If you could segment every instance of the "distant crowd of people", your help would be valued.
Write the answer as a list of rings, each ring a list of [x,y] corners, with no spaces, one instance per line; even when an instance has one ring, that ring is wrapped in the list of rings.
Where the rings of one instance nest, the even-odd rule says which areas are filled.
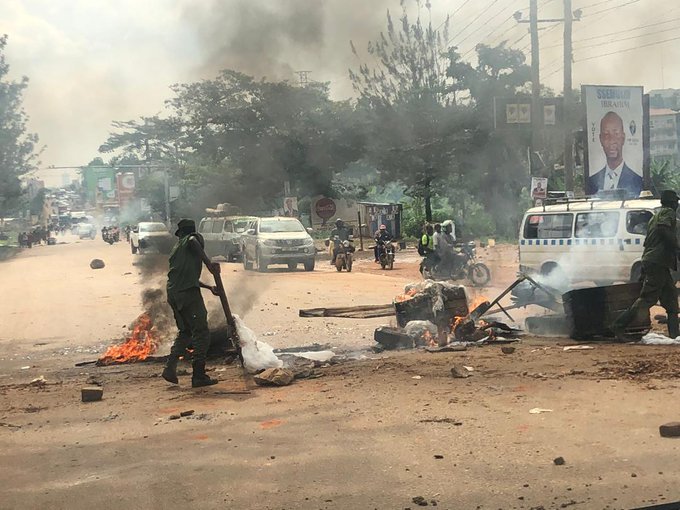
[[[18,236],[18,242],[20,247],[31,248],[35,245],[43,244],[47,244],[50,236],[50,230],[42,227],[37,227],[30,231],[26,232],[21,232]]]

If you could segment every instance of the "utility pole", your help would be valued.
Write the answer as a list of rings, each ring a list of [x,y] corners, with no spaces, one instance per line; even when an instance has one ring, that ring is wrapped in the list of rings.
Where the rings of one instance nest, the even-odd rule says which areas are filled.
[[[573,191],[573,146],[572,127],[570,113],[573,107],[572,88],[572,22],[581,20],[581,9],[572,12],[572,0],[563,0],[564,10],[564,18],[538,19],[538,0],[530,0],[530,20],[524,20],[521,11],[516,12],[514,16],[518,23],[530,23],[531,46],[532,96],[531,106],[532,142],[531,152],[537,151],[539,144],[539,134],[542,128],[544,112],[541,107],[540,88],[538,23],[564,23],[564,81],[563,124],[565,132],[564,157],[565,177],[565,186],[567,191]]]
[[[164,177],[165,199],[166,223],[166,225],[170,230],[171,226],[171,222],[170,199],[170,194],[169,179],[168,170],[166,167],[164,170]]]
[[[538,139],[540,130],[542,113],[539,116],[540,104],[540,64],[539,47],[538,24],[538,0],[530,0],[530,17],[529,22],[530,26],[531,48],[531,65],[532,87],[531,114],[531,124],[532,128],[531,145],[531,152],[538,151],[539,143]]]
[[[573,22],[572,5],[572,0],[563,0],[564,4],[564,70],[563,93],[563,121],[565,137],[564,144],[564,163],[565,185],[566,191],[574,191],[573,145],[573,141],[571,119],[570,115],[573,107],[572,88],[572,26]]]

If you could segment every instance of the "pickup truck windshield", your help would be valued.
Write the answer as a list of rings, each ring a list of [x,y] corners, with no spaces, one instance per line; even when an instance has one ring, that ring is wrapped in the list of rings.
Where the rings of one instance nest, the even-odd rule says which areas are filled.
[[[162,232],[167,231],[167,229],[165,225],[161,223],[155,223],[151,224],[141,224],[139,228],[139,232],[146,232],[144,233],[153,232]]]
[[[304,232],[305,230],[301,223],[294,219],[289,220],[265,220],[261,221],[259,231],[262,233],[274,233],[297,232]]]

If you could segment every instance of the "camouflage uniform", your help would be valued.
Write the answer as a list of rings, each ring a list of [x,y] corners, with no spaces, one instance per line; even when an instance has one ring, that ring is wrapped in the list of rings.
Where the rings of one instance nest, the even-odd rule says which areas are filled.
[[[680,336],[680,327],[678,321],[678,305],[677,292],[671,270],[677,271],[677,250],[676,213],[671,207],[661,207],[649,222],[647,235],[645,239],[642,259],[642,268],[643,286],[639,297],[632,306],[617,318],[612,327],[619,337],[624,328],[633,321],[642,310],[647,311],[658,302],[665,308],[668,316],[668,323],[669,337],[674,338]]]

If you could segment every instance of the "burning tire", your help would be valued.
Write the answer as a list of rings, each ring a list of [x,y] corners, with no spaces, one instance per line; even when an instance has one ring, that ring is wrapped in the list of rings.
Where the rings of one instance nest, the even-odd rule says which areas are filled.
[[[489,268],[485,264],[481,263],[477,263],[470,266],[468,276],[469,280],[473,283],[473,285],[478,287],[482,287],[489,283],[491,278],[491,274]]]

